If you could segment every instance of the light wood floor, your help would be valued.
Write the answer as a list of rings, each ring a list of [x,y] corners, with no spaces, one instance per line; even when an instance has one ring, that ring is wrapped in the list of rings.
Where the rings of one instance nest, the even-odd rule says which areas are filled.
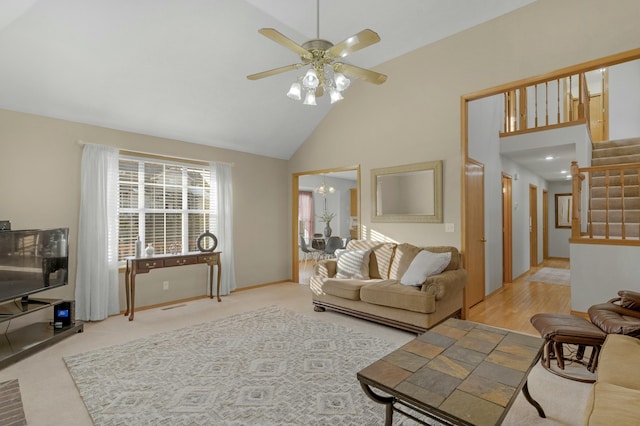
[[[569,259],[547,259],[542,264],[516,279],[511,283],[505,284],[503,288],[486,297],[485,300],[471,308],[467,319],[482,323],[535,335],[539,334],[531,324],[530,319],[534,314],[543,312],[571,314],[571,299],[570,286],[528,281],[529,277],[542,268],[547,267],[569,269]],[[305,267],[304,262],[300,262],[300,282],[309,283],[309,278],[313,272],[313,261],[309,260]]]
[[[529,277],[543,267],[569,269],[569,259],[549,259],[509,284],[504,284],[503,288],[486,297],[484,301],[472,307],[469,312],[469,320],[531,334],[538,335],[538,331],[530,324],[530,318],[537,313],[558,313],[571,314],[571,287],[566,285],[551,284],[528,281]]]

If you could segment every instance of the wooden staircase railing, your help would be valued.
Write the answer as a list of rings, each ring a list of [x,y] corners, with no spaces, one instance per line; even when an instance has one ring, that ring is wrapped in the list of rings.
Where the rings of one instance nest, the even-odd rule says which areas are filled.
[[[580,168],[575,160],[571,163],[572,189],[571,242],[578,243],[613,244],[622,245],[640,245],[640,163],[588,167]],[[586,220],[583,221],[582,206],[583,200],[588,202]]]
[[[589,94],[585,73],[578,73],[559,77],[553,80],[545,81],[540,81],[508,91],[504,93],[504,124],[499,136],[506,136],[557,127],[589,122]]]

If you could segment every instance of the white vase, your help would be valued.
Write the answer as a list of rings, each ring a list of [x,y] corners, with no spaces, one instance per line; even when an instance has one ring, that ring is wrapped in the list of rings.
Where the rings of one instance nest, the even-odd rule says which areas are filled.
[[[149,257],[153,257],[154,253],[154,249],[151,243],[149,243],[145,250],[146,256]]]

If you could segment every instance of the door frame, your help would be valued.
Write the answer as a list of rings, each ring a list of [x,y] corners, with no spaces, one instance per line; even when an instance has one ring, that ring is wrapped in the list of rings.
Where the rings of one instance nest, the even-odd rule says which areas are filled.
[[[543,243],[543,260],[548,259],[549,257],[549,225],[549,204],[548,202],[549,198],[549,194],[548,189],[543,188],[542,193],[542,209],[543,221],[542,225]]]
[[[291,274],[293,282],[299,282],[299,250],[298,219],[299,208],[298,204],[299,190],[299,180],[300,176],[313,175],[327,175],[332,173],[348,171],[356,171],[357,203],[357,220],[358,224],[357,231],[358,239],[361,234],[361,210],[360,206],[361,182],[361,169],[359,164],[354,166],[350,166],[292,173],[291,194],[292,194],[291,203],[291,253],[292,267]]]
[[[533,184],[529,184],[529,237],[530,259],[530,269],[536,267],[538,264],[538,227],[537,223],[538,219],[538,187]]]
[[[503,231],[503,245],[502,243],[503,251],[502,261],[503,265],[503,283],[511,283],[513,280],[513,269],[512,228],[512,205],[512,187],[513,185],[512,178],[509,174],[502,172],[502,215],[503,219],[502,223]]]

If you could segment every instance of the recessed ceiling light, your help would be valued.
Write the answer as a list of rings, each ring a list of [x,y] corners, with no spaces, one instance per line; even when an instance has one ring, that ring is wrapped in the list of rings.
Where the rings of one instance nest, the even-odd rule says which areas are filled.
[[[567,175],[566,178],[566,179],[570,179],[573,177],[571,175]]]
[[[550,156],[546,156],[545,159],[546,160],[551,160],[555,157],[548,155]]]
[[[561,174],[565,174],[568,172],[565,170],[561,170]]]

